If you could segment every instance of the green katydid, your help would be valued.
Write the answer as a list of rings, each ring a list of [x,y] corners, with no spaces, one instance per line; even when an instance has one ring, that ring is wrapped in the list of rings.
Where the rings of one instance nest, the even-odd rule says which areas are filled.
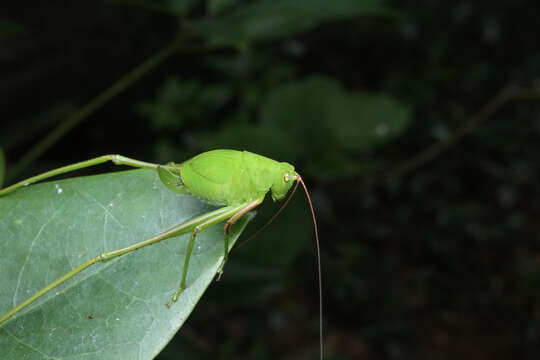
[[[229,228],[238,220],[261,204],[266,194],[271,191],[272,200],[276,201],[284,199],[294,185],[294,189],[280,210],[286,205],[300,183],[306,194],[315,230],[319,292],[320,332],[320,354],[322,359],[322,287],[319,243],[315,216],[307,188],[300,176],[290,164],[273,160],[247,151],[223,150],[213,150],[198,155],[180,164],[173,163],[162,165],[140,161],[119,155],[106,155],[66,166],[37,175],[0,190],[0,196],[6,195],[16,189],[60,174],[110,161],[115,164],[155,170],[165,185],[173,191],[192,194],[204,202],[221,207],[173,227],[162,233],[129,246],[103,253],[83,263],[35,293],[0,317],[0,326],[21,310],[64,282],[98,262],[104,262],[177,235],[191,232],[186,252],[179,286],[166,306],[171,306],[187,287],[186,281],[190,258],[197,234],[215,223],[224,222],[224,259],[218,271],[218,278],[222,273],[228,258],[229,240]]]

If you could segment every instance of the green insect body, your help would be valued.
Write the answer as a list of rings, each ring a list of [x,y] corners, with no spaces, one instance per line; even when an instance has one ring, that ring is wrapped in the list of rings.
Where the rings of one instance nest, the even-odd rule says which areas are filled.
[[[285,162],[278,162],[269,158],[246,151],[224,150],[216,150],[203,153],[179,165],[179,173],[180,181],[188,192],[206,202],[217,206],[242,204],[263,198],[271,190],[273,200],[277,201],[283,199],[290,189],[298,175],[294,170],[293,166]]]
[[[229,243],[229,228],[242,217],[261,204],[266,194],[271,191],[273,201],[282,200],[295,182],[301,182],[301,178],[294,170],[293,166],[284,162],[278,162],[269,158],[245,151],[225,150],[216,150],[203,153],[180,164],[172,164],[162,165],[145,162],[119,155],[107,155],[55,169],[19,182],[6,188],[0,190],[0,196],[6,195],[19,188],[53,176],[110,161],[116,164],[149,169],[157,171],[163,183],[171,190],[182,193],[189,193],[212,205],[220,206],[219,208],[180,224],[160,234],[126,247],[102,253],[78,266],[32,295],[0,318],[0,326],[18,312],[51,290],[94,264],[107,261],[174,236],[190,232],[192,233],[187,245],[179,288],[172,296],[168,306],[174,303],[187,286],[187,276],[191,254],[198,233],[217,223],[224,222],[224,259],[218,271],[219,275],[228,259]]]

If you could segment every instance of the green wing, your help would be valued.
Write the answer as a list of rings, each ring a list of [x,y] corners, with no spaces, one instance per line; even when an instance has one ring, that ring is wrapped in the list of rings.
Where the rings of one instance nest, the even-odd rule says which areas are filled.
[[[193,172],[212,183],[220,185],[226,184],[230,182],[233,176],[238,170],[241,160],[241,156],[242,152],[234,150],[215,150],[203,153],[195,157],[189,161],[188,165]]]

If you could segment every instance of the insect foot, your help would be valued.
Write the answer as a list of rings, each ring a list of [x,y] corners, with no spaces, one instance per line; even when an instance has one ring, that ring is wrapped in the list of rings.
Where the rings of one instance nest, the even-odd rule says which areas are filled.
[[[224,271],[223,270],[225,263],[225,261],[224,260],[217,271],[217,274],[215,282],[216,281],[220,281],[220,280],[222,276]]]
[[[180,287],[172,296],[170,300],[166,305],[167,308],[170,308],[172,305],[172,303],[176,302],[178,298],[185,289],[184,287]]]

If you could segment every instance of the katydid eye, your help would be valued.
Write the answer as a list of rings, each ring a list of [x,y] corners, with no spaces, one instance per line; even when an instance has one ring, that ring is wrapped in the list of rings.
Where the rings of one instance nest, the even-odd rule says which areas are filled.
[[[286,183],[288,183],[290,180],[290,175],[289,173],[285,173],[283,178]]]

